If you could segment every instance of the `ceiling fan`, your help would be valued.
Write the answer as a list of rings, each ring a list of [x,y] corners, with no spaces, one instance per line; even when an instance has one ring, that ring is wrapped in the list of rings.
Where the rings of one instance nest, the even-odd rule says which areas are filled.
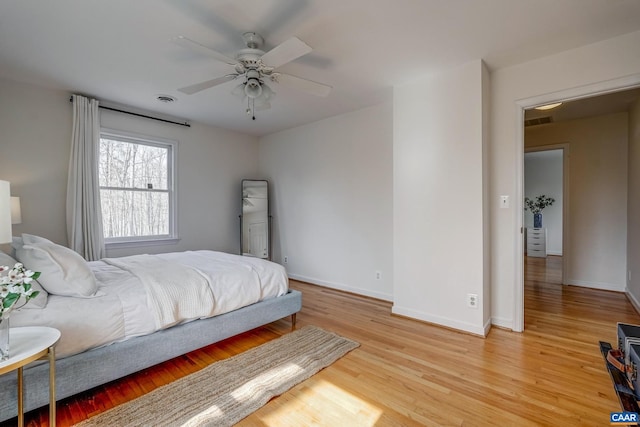
[[[247,102],[246,113],[255,121],[255,110],[270,109],[270,100],[275,94],[266,81],[285,85],[318,96],[327,97],[332,88],[327,85],[291,75],[275,71],[279,67],[311,52],[312,48],[296,37],[292,37],[265,53],[261,48],[265,40],[258,34],[254,32],[244,32],[243,37],[246,47],[237,52],[234,59],[213,50],[199,43],[182,36],[177,37],[172,41],[184,47],[204,54],[216,60],[233,67],[233,72],[213,79],[177,89],[181,92],[190,95],[232,80],[241,79],[241,83],[232,90],[232,94],[240,97]]]

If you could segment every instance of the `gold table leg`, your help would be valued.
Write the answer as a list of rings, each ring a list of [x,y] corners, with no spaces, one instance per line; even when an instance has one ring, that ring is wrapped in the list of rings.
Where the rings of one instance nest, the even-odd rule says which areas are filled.
[[[17,372],[18,378],[17,377],[18,394],[17,398],[18,402],[18,427],[23,427],[24,425],[23,397],[23,368],[19,367]]]
[[[49,425],[52,427],[56,427],[56,400],[55,395],[56,391],[55,378],[55,356],[54,347],[50,346],[48,354],[49,364],[49,393],[50,397],[49,418]]]

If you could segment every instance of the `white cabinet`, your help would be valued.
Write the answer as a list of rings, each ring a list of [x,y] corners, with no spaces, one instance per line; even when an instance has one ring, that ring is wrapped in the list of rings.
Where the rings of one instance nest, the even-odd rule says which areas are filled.
[[[527,252],[527,256],[532,257],[547,257],[546,244],[546,228],[527,228],[527,247],[526,245]]]

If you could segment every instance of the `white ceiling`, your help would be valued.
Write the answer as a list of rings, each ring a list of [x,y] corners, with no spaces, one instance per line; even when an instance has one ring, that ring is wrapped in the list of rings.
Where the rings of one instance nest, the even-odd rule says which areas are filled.
[[[104,100],[255,135],[263,135],[364,107],[390,98],[392,85],[410,81],[428,73],[481,58],[493,70],[597,41],[640,30],[640,0],[208,0],[1,0],[0,5],[0,77],[86,94]],[[271,85],[277,94],[270,110],[258,112],[256,122],[245,116],[243,103],[229,93],[235,84],[227,83],[193,95],[185,95],[175,89],[229,73],[228,66],[169,42],[173,38],[182,35],[230,56],[243,46],[241,33],[255,30],[266,39],[265,51],[295,35],[314,48],[313,52],[281,67],[281,71],[334,86],[328,98],[320,98],[277,85]],[[177,103],[164,104],[155,99],[160,93],[178,97]]]

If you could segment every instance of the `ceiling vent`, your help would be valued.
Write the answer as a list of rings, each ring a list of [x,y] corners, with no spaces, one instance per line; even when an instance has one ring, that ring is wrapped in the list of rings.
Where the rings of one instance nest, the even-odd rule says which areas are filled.
[[[159,101],[165,103],[171,103],[176,101],[177,99],[174,97],[173,96],[160,94],[155,98]]]
[[[525,127],[534,126],[552,123],[554,121],[553,120],[551,116],[545,116],[547,117],[542,117],[525,120],[524,123]]]

